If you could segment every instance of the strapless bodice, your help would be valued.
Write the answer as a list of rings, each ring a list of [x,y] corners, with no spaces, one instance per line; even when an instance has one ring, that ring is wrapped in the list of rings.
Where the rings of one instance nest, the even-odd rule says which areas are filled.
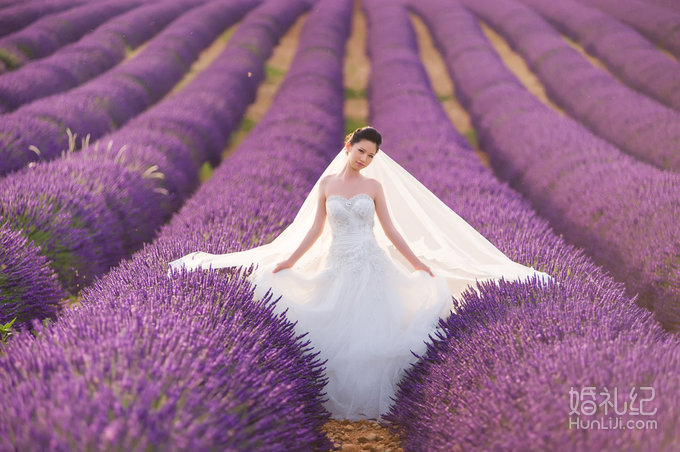
[[[375,262],[381,259],[384,255],[383,251],[378,245],[373,232],[375,209],[375,205],[371,196],[366,193],[360,193],[350,198],[346,198],[340,195],[331,195],[326,198],[326,208],[328,219],[332,234],[332,238],[329,253],[329,263],[334,267],[341,266],[347,268],[353,267],[352,263],[365,262]]]
[[[374,220],[375,206],[372,197],[366,193],[360,193],[350,198],[346,198],[340,195],[331,195],[326,198],[326,208],[329,221],[334,238],[347,234],[371,232],[374,224]]]

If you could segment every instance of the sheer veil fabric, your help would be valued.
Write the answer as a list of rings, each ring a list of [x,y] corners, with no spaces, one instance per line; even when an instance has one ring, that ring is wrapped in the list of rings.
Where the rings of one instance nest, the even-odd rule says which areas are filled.
[[[416,255],[429,266],[436,277],[444,279],[452,296],[458,298],[468,288],[476,290],[476,282],[503,278],[507,280],[519,280],[535,276],[544,281],[553,280],[550,275],[512,261],[382,150],[378,151],[370,165],[361,171],[363,175],[377,179],[383,186],[389,212],[395,226]],[[316,182],[300,208],[293,222],[270,243],[246,250],[223,254],[213,254],[197,251],[169,263],[168,276],[175,269],[184,267],[188,270],[258,265],[249,277],[253,281],[258,281],[263,272],[271,272],[277,263],[289,257],[300,244],[313,223],[319,191],[320,180],[327,175],[338,173],[345,167],[347,159],[344,146]],[[298,273],[311,276],[320,272],[324,267],[332,236],[327,219],[321,236],[291,269],[285,269],[278,273],[293,270]],[[405,273],[411,273],[413,268],[386,236],[379,222],[375,222],[373,230],[378,244]]]

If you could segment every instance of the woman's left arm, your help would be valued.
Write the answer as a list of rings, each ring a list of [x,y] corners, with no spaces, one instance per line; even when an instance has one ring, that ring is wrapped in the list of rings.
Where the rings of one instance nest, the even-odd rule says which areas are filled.
[[[375,198],[376,214],[386,235],[398,250],[416,270],[423,270],[432,276],[434,276],[430,268],[425,264],[415,255],[401,235],[394,226],[391,219],[387,208],[387,204],[382,186],[379,181],[376,181],[377,188]]]

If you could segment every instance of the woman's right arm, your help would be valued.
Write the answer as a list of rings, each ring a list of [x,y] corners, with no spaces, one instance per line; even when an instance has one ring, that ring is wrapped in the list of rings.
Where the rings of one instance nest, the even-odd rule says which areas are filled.
[[[273,271],[275,273],[283,269],[291,267],[308,251],[321,234],[323,230],[326,218],[326,210],[325,203],[326,197],[325,192],[327,176],[320,181],[319,194],[317,201],[317,208],[315,218],[312,226],[298,247],[289,258],[277,264]]]

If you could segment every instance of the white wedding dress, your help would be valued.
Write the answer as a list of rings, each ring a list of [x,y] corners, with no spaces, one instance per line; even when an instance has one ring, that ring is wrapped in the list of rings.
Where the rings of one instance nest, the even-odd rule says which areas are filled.
[[[330,195],[326,200],[327,218],[333,234],[325,269],[312,278],[291,268],[272,273],[273,265],[264,269],[257,278],[256,295],[262,296],[270,286],[275,297],[282,296],[276,305],[279,313],[288,308],[290,320],[297,321],[296,333],[308,332],[308,338],[324,360],[328,382],[325,388],[328,400],[326,406],[335,418],[346,419],[377,418],[388,410],[396,385],[404,370],[417,359],[410,351],[421,354],[425,351],[427,335],[435,330],[439,317],[447,315],[452,307],[452,296],[443,277],[432,277],[423,270],[408,274],[396,266],[377,242],[373,232],[375,208],[373,200],[369,194],[361,193],[348,199],[338,195]]]
[[[276,264],[288,258],[304,238],[314,221],[321,179],[329,174],[337,174],[346,164],[346,154],[341,150],[319,178],[300,208],[293,222],[269,243],[250,249],[217,255],[199,251],[188,254],[169,263],[168,276],[181,267],[190,270],[258,265],[248,277],[255,286],[255,296],[262,297],[270,290],[277,301],[276,308],[294,322],[297,334],[305,334],[325,364],[328,381],[326,406],[334,418],[359,419],[379,419],[388,411],[397,383],[408,366],[417,358],[411,353],[423,354],[428,336],[436,331],[439,319],[455,314],[457,307],[451,297],[459,298],[465,290],[477,290],[476,283],[498,279],[547,282],[553,280],[550,275],[512,261],[380,149],[371,164],[361,173],[382,183],[388,211],[395,226],[416,256],[433,270],[434,278],[424,271],[415,271],[386,236],[380,224],[374,222],[375,204],[370,194],[360,193],[347,199],[337,194],[326,197],[327,220],[321,235],[293,267],[272,274]]]

